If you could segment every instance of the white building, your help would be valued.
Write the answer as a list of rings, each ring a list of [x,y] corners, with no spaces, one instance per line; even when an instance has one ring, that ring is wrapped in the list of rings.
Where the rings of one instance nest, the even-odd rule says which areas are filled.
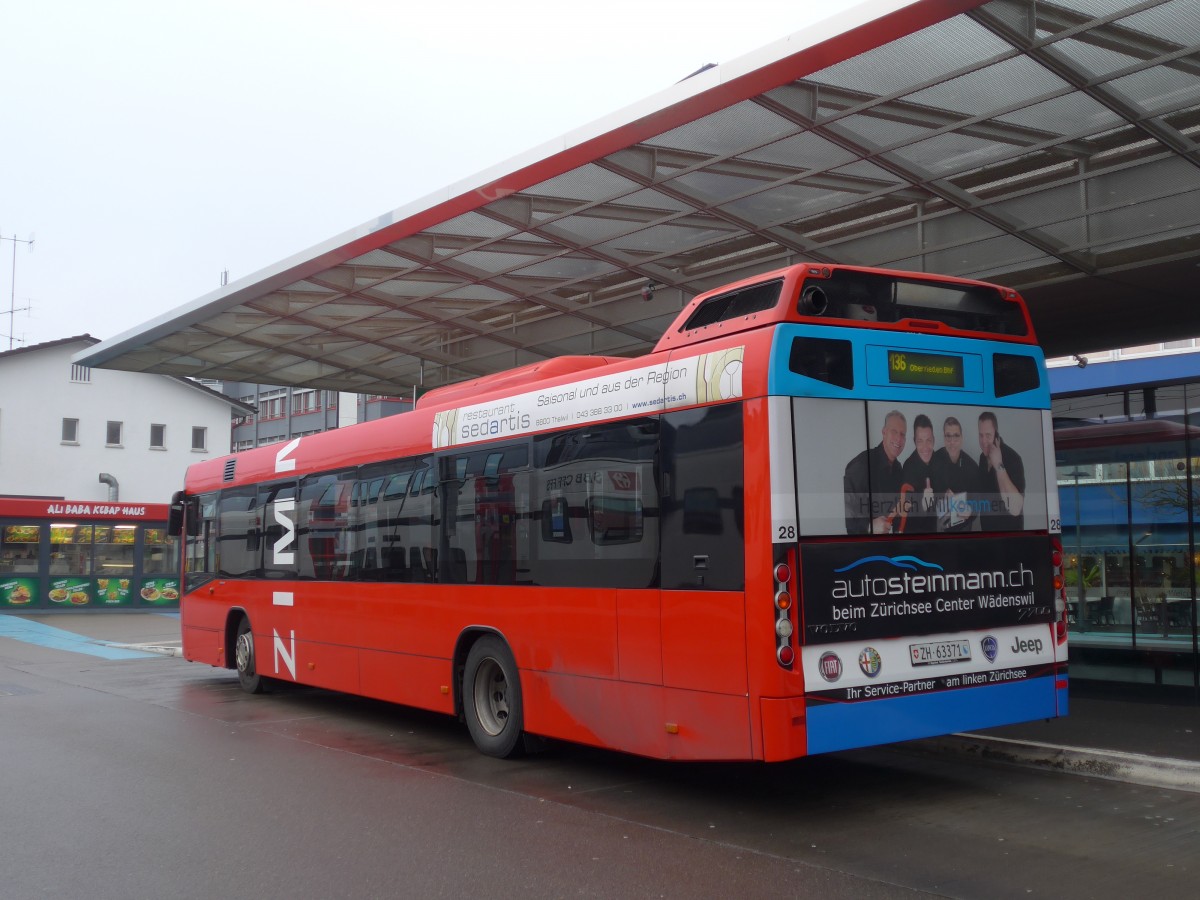
[[[0,353],[0,495],[57,497],[75,500],[113,500],[164,503],[182,486],[186,467],[197,460],[229,453],[231,412],[253,414],[254,408],[184,378],[82,367],[71,364],[72,354],[99,341],[89,335],[82,335]]]

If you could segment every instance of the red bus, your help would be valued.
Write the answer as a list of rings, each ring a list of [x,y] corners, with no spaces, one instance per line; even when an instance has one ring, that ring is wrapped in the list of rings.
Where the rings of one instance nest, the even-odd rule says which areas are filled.
[[[821,752],[1060,715],[1066,712],[1066,628],[1047,381],[1025,305],[1014,291],[980,282],[843,266],[797,264],[694,297],[649,355],[639,358],[563,357],[428,392],[409,413],[194,464],[173,504],[173,526],[186,534],[181,626],[186,659],[236,670],[243,689],[257,693],[273,680],[301,683],[460,716],[481,752],[505,758],[526,749],[530,737],[561,739],[659,758],[778,761]]]

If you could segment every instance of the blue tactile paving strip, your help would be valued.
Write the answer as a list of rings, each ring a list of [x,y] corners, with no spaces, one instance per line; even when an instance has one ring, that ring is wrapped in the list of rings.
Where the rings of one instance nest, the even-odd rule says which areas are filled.
[[[9,638],[53,649],[85,654],[111,660],[123,660],[149,658],[158,654],[124,648],[102,641],[12,615],[0,615],[0,638]]]

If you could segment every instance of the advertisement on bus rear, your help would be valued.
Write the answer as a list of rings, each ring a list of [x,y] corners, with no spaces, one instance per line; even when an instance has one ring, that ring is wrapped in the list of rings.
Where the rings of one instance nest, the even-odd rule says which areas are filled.
[[[960,632],[1000,627],[1050,623],[1054,620],[1052,573],[1048,538],[1030,535],[999,539],[980,539],[833,543],[805,544],[800,551],[803,592],[804,629],[803,642],[808,645],[897,636]]]
[[[799,523],[801,536],[840,535],[908,536],[1048,530],[1048,510],[1042,411],[952,403],[892,402],[798,398],[792,401]]]
[[[918,638],[863,639],[805,648],[802,655],[808,706],[839,705],[939,694],[969,688],[1023,683],[1053,674],[1055,662],[1052,638],[1045,626],[1027,626],[991,629],[967,633],[926,635]]]

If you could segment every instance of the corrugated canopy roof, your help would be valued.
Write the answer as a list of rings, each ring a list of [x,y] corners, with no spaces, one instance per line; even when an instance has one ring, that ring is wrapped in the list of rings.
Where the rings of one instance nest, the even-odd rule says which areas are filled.
[[[398,395],[565,354],[629,355],[647,352],[687,298],[721,283],[791,262],[814,260],[919,270],[999,282],[1024,293],[1047,352],[1061,354],[1200,334],[1200,303],[1195,302],[1200,241],[1200,0],[995,0],[982,4],[968,0],[876,0],[725,66],[709,69],[654,97],[473,179],[396,211],[83,352],[77,362],[138,371]]]

